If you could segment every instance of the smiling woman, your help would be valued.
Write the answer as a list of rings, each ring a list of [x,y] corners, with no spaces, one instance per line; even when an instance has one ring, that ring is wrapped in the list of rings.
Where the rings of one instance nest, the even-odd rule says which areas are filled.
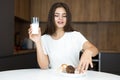
[[[36,47],[37,55],[37,59],[38,63],[41,68],[41,69],[45,69],[49,68],[56,69],[60,67],[62,63],[63,64],[68,64],[76,67],[76,71],[77,69],[79,73],[83,73],[83,72],[87,71],[89,64],[92,68],[93,67],[92,58],[98,54],[98,51],[96,47],[92,44],[79,32],[74,30],[71,25],[71,13],[67,4],[60,2],[56,2],[58,3],[54,3],[51,7],[48,16],[48,20],[47,27],[43,35],[41,35],[41,30],[39,27],[39,34],[34,35],[33,33],[32,35],[32,30],[30,26],[29,31],[29,38],[35,43]],[[79,58],[79,53],[83,48],[84,50],[84,51],[82,55],[80,61]]]

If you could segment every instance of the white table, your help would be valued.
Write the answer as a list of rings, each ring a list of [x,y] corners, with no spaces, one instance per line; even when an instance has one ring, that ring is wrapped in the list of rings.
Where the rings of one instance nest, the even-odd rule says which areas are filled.
[[[50,69],[46,70],[36,69],[18,69],[20,70],[16,70],[2,71],[0,73],[0,80],[120,80],[120,76],[118,75],[111,74],[102,72],[92,71],[87,71],[86,74],[82,75],[80,75],[80,77],[67,76],[55,71]]]

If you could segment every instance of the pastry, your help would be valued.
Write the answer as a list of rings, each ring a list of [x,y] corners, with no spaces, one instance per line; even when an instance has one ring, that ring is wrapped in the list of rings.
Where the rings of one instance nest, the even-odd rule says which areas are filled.
[[[66,72],[69,73],[74,73],[75,71],[75,69],[72,65],[68,65],[66,68]]]
[[[75,69],[72,65],[62,64],[60,68],[61,70],[61,72],[70,73],[74,73],[75,71]]]
[[[62,72],[66,72],[66,67],[69,65],[65,64],[62,64],[61,66],[61,70]]]

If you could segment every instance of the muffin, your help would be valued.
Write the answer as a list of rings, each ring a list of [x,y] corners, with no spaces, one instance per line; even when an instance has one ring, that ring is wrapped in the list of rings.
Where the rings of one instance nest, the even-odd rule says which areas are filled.
[[[66,68],[66,72],[69,73],[74,73],[75,71],[75,69],[72,65],[68,65]]]

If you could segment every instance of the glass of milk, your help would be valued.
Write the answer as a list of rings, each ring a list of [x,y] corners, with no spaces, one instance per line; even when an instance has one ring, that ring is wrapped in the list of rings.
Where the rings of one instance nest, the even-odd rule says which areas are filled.
[[[31,21],[32,33],[33,34],[38,34],[39,24],[39,18],[37,17],[32,17]]]

